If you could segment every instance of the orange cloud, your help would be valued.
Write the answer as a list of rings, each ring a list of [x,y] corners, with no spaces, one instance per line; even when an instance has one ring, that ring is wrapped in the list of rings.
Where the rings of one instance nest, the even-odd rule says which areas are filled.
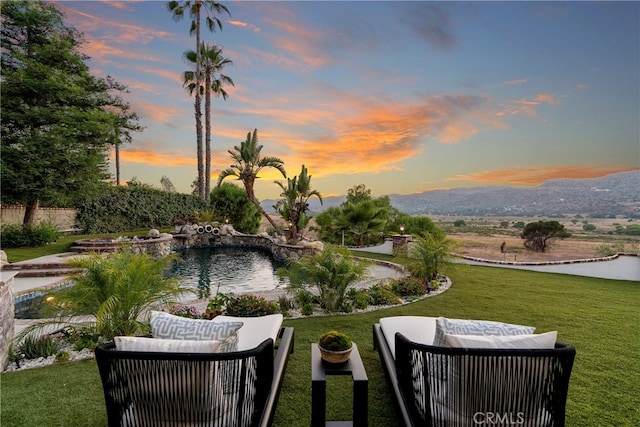
[[[497,113],[498,116],[513,116],[521,114],[524,114],[531,117],[537,117],[536,107],[537,107],[543,104],[548,104],[553,105],[558,104],[556,96],[548,93],[540,93],[529,99],[510,100],[508,104],[506,104],[502,110]]]
[[[530,167],[503,169],[487,171],[463,175],[459,175],[446,179],[449,181],[470,181],[480,185],[522,185],[531,186],[538,185],[548,180],[557,179],[576,179],[595,178],[604,176],[615,173],[635,170],[638,168],[618,165],[588,165],[570,165],[543,167]]]
[[[171,167],[194,166],[196,165],[197,161],[195,157],[187,157],[183,155],[179,155],[172,153],[161,153],[149,151],[127,149],[120,152],[121,162],[144,164],[157,167]]]

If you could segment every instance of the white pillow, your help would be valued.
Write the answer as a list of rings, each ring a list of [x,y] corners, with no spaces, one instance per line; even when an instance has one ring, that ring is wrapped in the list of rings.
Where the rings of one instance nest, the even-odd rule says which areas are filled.
[[[445,342],[448,347],[479,348],[500,349],[554,349],[557,337],[557,331],[552,331],[548,333],[506,336],[485,336],[445,334]]]
[[[118,336],[114,338],[116,350],[127,351],[152,352],[196,353],[217,353],[221,347],[221,342],[217,340],[205,340],[201,341],[185,340],[162,339],[142,337]]]
[[[444,338],[445,334],[461,335],[494,336],[521,335],[535,333],[535,327],[525,326],[492,321],[478,320],[452,319],[442,317],[436,318],[436,328],[433,346],[447,346]]]
[[[275,345],[283,320],[283,315],[279,313],[276,314],[253,317],[238,317],[221,315],[214,317],[211,321],[215,323],[240,322],[244,325],[238,332],[238,350],[249,350],[255,348],[267,338],[272,338]]]
[[[192,319],[174,315],[168,313],[157,311],[151,311],[150,320],[152,335],[156,338],[183,340],[217,340],[222,342],[220,352],[234,351],[237,349],[238,335],[238,330],[243,326],[243,322],[233,322],[215,323],[210,320],[202,319]]]

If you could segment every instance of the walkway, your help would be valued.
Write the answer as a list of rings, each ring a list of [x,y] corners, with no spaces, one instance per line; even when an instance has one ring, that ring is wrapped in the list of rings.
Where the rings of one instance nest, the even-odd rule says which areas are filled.
[[[604,261],[582,262],[584,261],[569,261],[565,263],[553,263],[536,265],[532,264],[486,261],[461,258],[456,258],[455,262],[472,265],[486,266],[517,269],[574,275],[616,280],[640,281],[640,254],[636,256],[621,255],[617,258]],[[359,251],[375,253],[392,254],[392,241],[385,241],[382,245],[360,248],[350,248]]]

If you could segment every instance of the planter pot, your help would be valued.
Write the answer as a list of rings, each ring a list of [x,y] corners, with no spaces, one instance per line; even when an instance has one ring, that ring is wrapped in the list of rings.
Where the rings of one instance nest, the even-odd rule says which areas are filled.
[[[352,350],[352,347],[346,350],[340,351],[335,351],[323,349],[320,345],[319,348],[321,354],[321,358],[325,361],[329,363],[339,364],[348,361]]]

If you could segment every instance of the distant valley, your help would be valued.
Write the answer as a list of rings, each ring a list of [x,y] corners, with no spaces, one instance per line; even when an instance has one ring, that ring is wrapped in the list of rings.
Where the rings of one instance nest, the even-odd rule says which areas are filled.
[[[600,218],[640,218],[640,169],[591,179],[567,179],[549,180],[538,186],[532,187],[520,187],[498,186],[437,190],[407,195],[389,194],[392,205],[402,212],[415,215],[492,216],[526,216],[562,217],[569,215],[579,215]],[[310,202],[310,208],[315,214],[333,206],[338,206],[346,200],[346,196],[325,198],[322,206],[314,197]],[[267,212],[273,212],[274,200],[263,200],[262,205]]]

